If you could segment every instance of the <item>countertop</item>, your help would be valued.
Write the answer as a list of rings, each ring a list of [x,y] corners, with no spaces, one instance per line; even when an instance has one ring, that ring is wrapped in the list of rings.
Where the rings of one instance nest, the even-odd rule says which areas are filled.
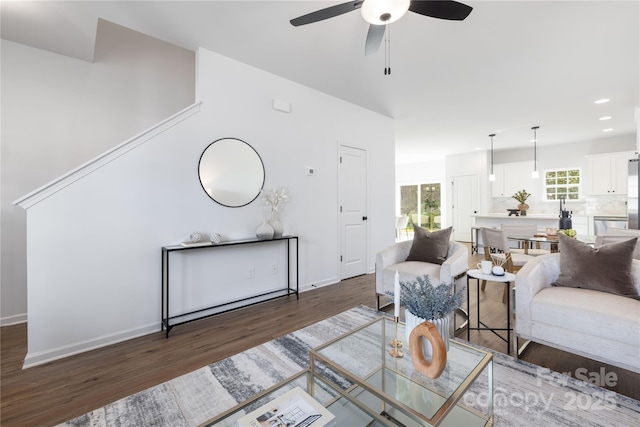
[[[488,214],[472,214],[471,217],[480,218],[498,219],[496,218],[505,219],[514,218],[523,219],[558,219],[560,214],[528,214],[525,216],[514,216],[516,215],[509,216],[508,213],[490,213]],[[603,217],[621,219],[627,219],[626,215],[615,214],[595,213],[572,213],[572,217]]]
[[[536,220],[543,219],[558,219],[560,215],[556,214],[528,214],[525,216],[514,216],[516,215],[509,216],[508,213],[495,213],[491,214],[487,214],[483,215],[479,214],[472,214],[471,217],[479,218],[500,219],[538,219]]]

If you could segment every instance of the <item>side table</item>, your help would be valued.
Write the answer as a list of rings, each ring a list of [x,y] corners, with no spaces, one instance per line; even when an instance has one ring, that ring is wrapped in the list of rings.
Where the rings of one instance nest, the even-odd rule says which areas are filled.
[[[491,282],[506,283],[511,288],[511,284],[515,282],[515,274],[511,273],[506,273],[502,276],[498,276],[491,274],[484,274],[478,269],[467,270],[467,307],[469,314],[469,323],[467,327],[467,339],[469,342],[471,330],[484,331],[490,331],[507,343],[507,354],[510,354],[511,348],[511,343],[510,336],[512,330],[510,321],[511,317],[511,310],[510,301],[511,289],[507,291],[507,328],[502,328],[490,327],[480,320],[480,282],[484,280]],[[476,327],[471,327],[470,293],[470,279],[476,279],[476,285],[477,305],[476,310],[477,314],[476,319],[477,320]],[[506,331],[507,335],[506,339],[496,331]]]

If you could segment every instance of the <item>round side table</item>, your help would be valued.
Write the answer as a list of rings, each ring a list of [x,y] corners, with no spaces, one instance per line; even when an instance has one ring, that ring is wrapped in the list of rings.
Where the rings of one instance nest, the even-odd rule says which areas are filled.
[[[467,327],[467,339],[469,342],[471,330],[484,331],[490,331],[507,343],[507,353],[510,354],[511,346],[510,336],[511,330],[511,321],[510,323],[511,313],[510,302],[511,288],[510,284],[515,283],[515,274],[508,272],[501,276],[490,274],[484,274],[478,269],[467,270],[467,309],[469,313],[469,323]],[[501,283],[506,283],[509,287],[507,294],[507,328],[502,328],[490,327],[480,320],[480,281],[496,282]],[[477,305],[476,310],[477,314],[476,318],[477,320],[476,327],[471,327],[470,293],[470,279],[476,279],[476,285]],[[496,331],[506,331],[508,335],[506,339]]]

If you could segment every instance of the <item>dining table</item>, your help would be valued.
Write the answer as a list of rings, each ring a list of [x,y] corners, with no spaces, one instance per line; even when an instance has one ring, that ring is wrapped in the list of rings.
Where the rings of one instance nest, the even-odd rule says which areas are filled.
[[[559,252],[558,246],[559,240],[557,235],[548,235],[544,233],[537,233],[532,235],[520,234],[508,234],[506,239],[521,242],[525,254],[528,254],[528,250],[532,247],[532,244],[539,244],[544,243],[550,245],[550,252],[555,253]],[[592,246],[595,244],[595,236],[583,235],[576,235],[576,239],[586,243]]]

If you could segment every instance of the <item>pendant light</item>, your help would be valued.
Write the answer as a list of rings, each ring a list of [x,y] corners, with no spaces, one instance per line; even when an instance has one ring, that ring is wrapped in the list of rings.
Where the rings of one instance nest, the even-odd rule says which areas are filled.
[[[539,173],[537,169],[537,129],[539,129],[539,126],[535,126],[531,128],[533,130],[534,134],[534,140],[533,138],[534,146],[534,169],[532,172],[532,178],[535,179],[539,178]]]
[[[494,158],[493,153],[494,155],[493,144],[493,137],[496,135],[494,134],[490,134],[489,136],[491,139],[491,172],[489,176],[489,181],[495,181],[494,168]]]

